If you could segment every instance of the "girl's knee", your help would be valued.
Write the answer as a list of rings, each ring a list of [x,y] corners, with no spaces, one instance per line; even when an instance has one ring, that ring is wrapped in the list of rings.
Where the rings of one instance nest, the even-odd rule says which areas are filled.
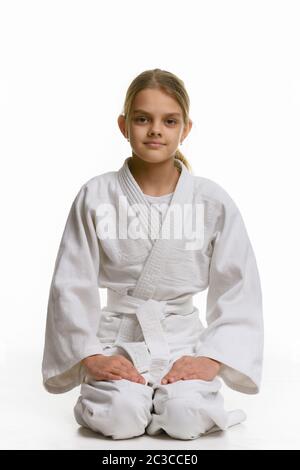
[[[175,399],[167,403],[167,414],[169,417],[169,426],[172,432],[183,439],[194,439],[205,433],[215,425],[214,421],[209,416],[205,410],[198,407],[196,403],[189,403],[182,399]]]
[[[170,436],[177,439],[182,439],[186,440],[191,439],[196,439],[213,427],[215,423],[208,415],[205,410],[197,408],[197,404],[186,402],[185,398],[174,398],[165,401],[162,412],[158,415],[153,415],[153,420],[151,424],[149,434],[156,434],[160,428],[166,432]]]
[[[152,399],[148,392],[144,395],[129,393],[127,388],[123,390],[112,390],[106,400],[102,398],[101,402],[93,402],[85,400],[85,398],[81,396],[75,406],[74,411],[76,421],[80,424],[85,425],[93,430],[113,439],[122,439],[135,437],[144,434],[146,427],[151,419]]]

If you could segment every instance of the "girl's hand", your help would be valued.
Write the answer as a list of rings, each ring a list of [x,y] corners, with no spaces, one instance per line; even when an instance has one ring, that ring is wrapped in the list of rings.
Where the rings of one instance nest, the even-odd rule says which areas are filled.
[[[145,380],[142,376],[128,359],[121,355],[109,356],[98,354],[96,355],[88,356],[81,361],[86,368],[90,376],[95,380],[115,380],[126,379],[138,383],[145,384]]]
[[[219,371],[221,363],[217,361],[207,357],[202,356],[200,357],[184,356],[179,359],[175,361],[170,371],[162,378],[161,383],[164,384],[175,382],[179,380],[183,380],[198,379],[209,381],[213,380]]]

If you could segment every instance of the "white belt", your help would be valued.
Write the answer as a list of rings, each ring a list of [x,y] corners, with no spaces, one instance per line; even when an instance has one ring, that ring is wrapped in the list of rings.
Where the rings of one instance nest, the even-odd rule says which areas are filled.
[[[136,368],[140,373],[148,371],[155,378],[159,377],[170,362],[170,353],[168,344],[162,327],[161,320],[170,314],[187,315],[191,314],[194,310],[193,299],[193,295],[187,295],[181,298],[167,301],[160,301],[152,299],[145,300],[125,294],[120,294],[110,289],[107,289],[107,309],[114,312],[122,314],[122,320],[116,341],[113,345],[124,348],[130,356]],[[139,325],[145,341],[136,341],[134,336]]]

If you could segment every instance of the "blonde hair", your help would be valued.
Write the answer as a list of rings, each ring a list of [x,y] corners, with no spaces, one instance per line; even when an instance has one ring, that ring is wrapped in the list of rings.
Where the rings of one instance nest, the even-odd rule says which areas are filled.
[[[188,94],[185,88],[184,82],[172,73],[167,71],[156,68],[157,69],[147,70],[136,76],[129,86],[126,94],[123,112],[125,119],[126,132],[128,136],[129,125],[132,115],[132,107],[134,99],[138,92],[144,89],[160,89],[174,98],[180,106],[183,114],[184,126],[188,125],[189,117],[189,112],[190,102]],[[177,149],[175,154],[175,158],[181,161],[191,173],[192,169],[191,166],[183,154]]]

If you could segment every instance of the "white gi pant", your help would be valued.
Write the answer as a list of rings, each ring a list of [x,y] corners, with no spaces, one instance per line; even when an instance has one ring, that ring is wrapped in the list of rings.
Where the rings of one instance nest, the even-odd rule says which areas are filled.
[[[247,415],[241,410],[225,411],[223,407],[223,398],[220,392],[221,382],[216,376],[212,381],[196,380],[182,380],[164,385],[157,382],[141,384],[124,379],[119,380],[97,381],[86,377],[85,382],[81,384],[81,393],[74,408],[74,413],[76,420],[79,424],[105,436],[115,439],[127,439],[145,434],[156,435],[164,432],[173,438],[185,440],[195,439],[204,434],[226,429],[245,420]],[[147,381],[148,374],[142,374]]]

